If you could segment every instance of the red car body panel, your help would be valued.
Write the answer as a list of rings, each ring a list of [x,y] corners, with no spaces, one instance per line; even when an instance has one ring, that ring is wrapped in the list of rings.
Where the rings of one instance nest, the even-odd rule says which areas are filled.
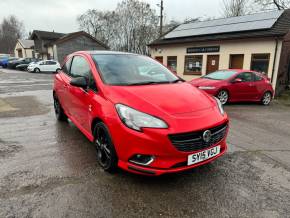
[[[237,69],[238,70],[232,70],[232,69],[228,71],[236,71],[236,73],[227,80],[215,80],[203,78],[194,79],[189,83],[198,88],[202,86],[210,86],[215,87],[215,89],[205,90],[204,91],[209,94],[215,96],[220,92],[218,91],[224,90],[228,91],[229,95],[229,102],[241,102],[245,101],[246,102],[250,101],[255,102],[260,102],[265,92],[270,91],[274,97],[274,91],[271,84],[266,76],[254,71]],[[231,83],[239,74],[245,72],[251,72],[258,75],[258,76],[262,77],[262,81],[255,81],[236,83]]]
[[[224,154],[227,149],[226,140],[226,136],[218,143],[212,146],[221,145],[221,151],[219,155],[207,160],[194,165],[172,168],[175,164],[186,162],[189,155],[199,151],[187,152],[182,152],[177,150],[170,141],[168,135],[182,133],[204,130],[215,127],[228,121],[227,114],[221,114],[214,99],[206,93],[202,92],[188,83],[165,84],[136,86],[114,86],[104,84],[90,54],[86,52],[77,52],[72,55],[82,55],[89,63],[99,91],[96,93],[90,90],[87,92],[80,88],[71,86],[70,83],[71,78],[62,71],[55,75],[54,84],[54,92],[58,97],[64,111],[69,118],[86,136],[91,141],[95,140],[92,132],[95,120],[101,120],[108,126],[119,161],[118,166],[123,169],[132,172],[147,175],[158,175],[186,170],[209,162]],[[126,127],[120,119],[114,106],[119,103],[126,105],[140,111],[162,119],[170,126],[166,129],[143,128],[143,132],[139,132]],[[155,159],[150,165],[145,167],[134,164],[128,161],[134,154],[154,155]]]

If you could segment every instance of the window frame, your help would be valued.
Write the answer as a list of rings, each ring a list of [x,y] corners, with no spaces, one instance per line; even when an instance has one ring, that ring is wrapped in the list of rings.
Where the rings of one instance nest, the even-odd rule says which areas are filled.
[[[98,92],[97,80],[95,78],[92,71],[91,66],[89,62],[86,57],[85,57],[81,55],[75,55],[71,57],[64,63],[63,67],[68,61],[70,61],[70,65],[69,67],[68,74],[66,73],[62,70],[63,74],[64,73],[72,79],[72,78],[76,78],[78,77],[74,77],[71,73],[71,69],[73,62],[74,58],[76,57],[80,57],[84,59],[88,65],[90,69],[90,78],[88,78],[84,77],[88,80],[88,85],[87,90],[90,90],[96,93]],[[93,79],[95,83],[95,88],[94,90],[91,86],[90,88],[90,80]],[[81,77],[80,75],[79,77]]]
[[[255,54],[256,55],[266,55],[268,57],[267,62],[268,60],[267,68],[265,74],[266,75],[268,76],[269,72],[269,68],[270,64],[271,53],[252,53],[251,55],[251,59],[250,68],[251,70],[255,71],[259,72],[258,71],[253,69],[252,67]],[[264,59],[255,59],[258,60],[266,60]],[[261,71],[260,73],[262,73]]]
[[[242,81],[242,83],[247,82],[255,82],[254,73],[252,72],[242,72],[238,74],[234,79],[234,80],[238,78],[238,76],[242,74],[249,73],[251,74],[251,81]]]
[[[203,61],[203,55],[185,55],[184,62],[184,73],[182,74],[187,75],[202,75]],[[186,67],[187,59],[188,58],[192,57],[191,58],[197,57],[201,57],[201,71],[196,72],[192,71],[186,71]]]
[[[177,68],[178,60],[177,56],[167,56],[167,66],[171,71],[176,72],[177,72]],[[169,64],[169,60],[171,61],[173,60],[170,60],[170,58],[175,58],[176,65],[175,66],[175,70],[171,68]]]
[[[70,77],[70,71],[72,63],[73,57],[74,56],[70,57],[64,62],[64,63],[61,68],[62,72]],[[65,65],[66,65],[69,61],[70,63],[69,64],[69,68],[67,70],[67,72],[66,72],[63,70]]]

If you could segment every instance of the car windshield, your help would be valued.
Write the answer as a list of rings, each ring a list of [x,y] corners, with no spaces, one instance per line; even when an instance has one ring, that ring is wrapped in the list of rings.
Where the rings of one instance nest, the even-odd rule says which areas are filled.
[[[130,85],[145,85],[152,84],[173,83],[177,82],[184,81],[176,76],[165,67],[156,61],[148,57],[138,55],[128,54],[98,54],[92,56],[100,73],[103,80],[106,84],[113,85],[125,86]]]
[[[224,70],[226,71],[216,71],[205,76],[202,77],[205,78],[215,80],[224,80],[228,79],[233,76],[233,75],[237,73],[236,71],[230,71]]]

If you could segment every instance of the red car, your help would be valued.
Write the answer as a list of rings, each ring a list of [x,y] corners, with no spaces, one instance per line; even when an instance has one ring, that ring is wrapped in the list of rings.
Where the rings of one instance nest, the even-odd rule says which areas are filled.
[[[65,121],[69,118],[96,147],[98,162],[105,171],[113,171],[118,167],[131,172],[146,175],[158,175],[186,170],[209,162],[223,155],[227,149],[226,140],[228,129],[228,118],[219,100],[199,90],[175,75],[165,67],[156,61],[148,57],[133,54],[103,51],[94,52],[77,52],[67,57],[61,70],[55,75],[53,92],[55,112],[58,120]]]
[[[260,73],[254,71],[244,70],[234,70],[222,70],[211,73],[200,78],[192,80],[190,83],[194,86],[216,97],[220,100],[222,104],[226,104],[228,102],[259,102],[265,105],[269,105],[271,101],[274,94],[274,91],[271,84],[269,79],[264,75]]]

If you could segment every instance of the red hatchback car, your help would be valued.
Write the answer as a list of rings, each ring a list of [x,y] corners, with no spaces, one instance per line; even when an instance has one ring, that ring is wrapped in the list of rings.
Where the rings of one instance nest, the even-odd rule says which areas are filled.
[[[227,150],[226,139],[228,128],[228,118],[219,100],[201,91],[179,78],[158,62],[148,57],[133,54],[103,51],[94,52],[77,52],[67,57],[61,70],[55,75],[53,92],[55,112],[58,120],[64,121],[70,119],[96,147],[97,159],[102,168],[106,171],[112,172],[118,167],[131,172],[147,175],[158,175],[186,170],[209,162],[221,156]]]
[[[190,83],[194,86],[216,97],[220,100],[222,104],[226,104],[228,102],[247,102],[251,101],[255,102],[259,102],[265,105],[269,105],[272,99],[274,92],[270,81],[267,77],[260,73],[254,71],[244,70],[234,70],[222,70],[211,73],[200,78],[192,80]]]

